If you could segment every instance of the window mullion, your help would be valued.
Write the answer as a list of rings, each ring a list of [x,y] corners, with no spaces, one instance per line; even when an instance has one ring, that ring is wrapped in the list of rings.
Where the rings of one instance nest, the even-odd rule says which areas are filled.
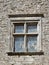
[[[25,51],[27,51],[27,47],[26,40],[26,23],[25,21],[24,28],[24,32],[25,34],[24,39]]]
[[[26,21],[24,24],[24,33],[26,33]]]

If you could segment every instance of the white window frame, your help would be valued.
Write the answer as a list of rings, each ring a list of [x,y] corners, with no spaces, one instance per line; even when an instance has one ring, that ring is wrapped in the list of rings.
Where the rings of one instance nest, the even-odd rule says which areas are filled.
[[[13,27],[11,27],[11,38],[12,38],[10,44],[11,42],[10,48],[11,46],[11,51],[13,52],[14,41],[14,37],[12,35],[14,35],[13,31],[14,33],[14,24],[16,23],[20,23],[21,21],[25,21],[29,22],[31,19],[31,21],[35,21],[36,22],[37,20],[38,24],[37,26],[38,28],[37,27],[38,32],[37,45],[37,50],[38,48],[37,52],[40,52],[42,50],[41,47],[41,17],[19,17],[13,18],[15,17],[11,18],[10,17],[11,23],[12,26],[13,24]],[[18,21],[20,22],[17,22]]]

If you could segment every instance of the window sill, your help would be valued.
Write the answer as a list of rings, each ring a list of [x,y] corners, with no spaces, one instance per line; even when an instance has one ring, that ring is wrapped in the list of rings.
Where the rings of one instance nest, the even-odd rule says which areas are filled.
[[[41,52],[8,52],[6,53],[10,56],[17,55],[31,55],[29,56],[34,55],[44,55],[44,52],[40,51]]]

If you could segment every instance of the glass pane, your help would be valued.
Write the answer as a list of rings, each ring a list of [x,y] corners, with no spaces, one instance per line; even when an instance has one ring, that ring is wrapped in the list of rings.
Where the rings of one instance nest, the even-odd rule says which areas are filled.
[[[15,33],[23,33],[24,31],[24,23],[23,25],[19,24],[20,25],[16,25],[15,28]]]
[[[37,30],[37,24],[33,24],[35,23],[31,24],[28,24],[27,27],[27,32],[30,33],[38,31]]]
[[[15,52],[24,52],[24,36],[17,36],[15,39]]]
[[[28,36],[27,38],[28,50],[30,52],[36,51],[36,46],[37,48],[36,44],[37,46],[37,36]]]

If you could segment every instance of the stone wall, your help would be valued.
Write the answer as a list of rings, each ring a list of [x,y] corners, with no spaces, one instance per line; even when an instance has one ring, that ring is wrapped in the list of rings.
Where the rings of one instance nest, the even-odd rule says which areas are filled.
[[[0,0],[0,65],[49,65],[49,0]],[[44,51],[44,55],[36,55],[28,56],[30,55],[26,56],[8,56],[7,53],[9,51],[10,37],[10,27],[11,27],[10,23],[10,19],[8,17],[9,12],[11,15],[11,13],[18,14],[33,14],[37,13],[38,14],[42,14],[40,13],[44,14],[44,20],[42,22],[42,50]]]

